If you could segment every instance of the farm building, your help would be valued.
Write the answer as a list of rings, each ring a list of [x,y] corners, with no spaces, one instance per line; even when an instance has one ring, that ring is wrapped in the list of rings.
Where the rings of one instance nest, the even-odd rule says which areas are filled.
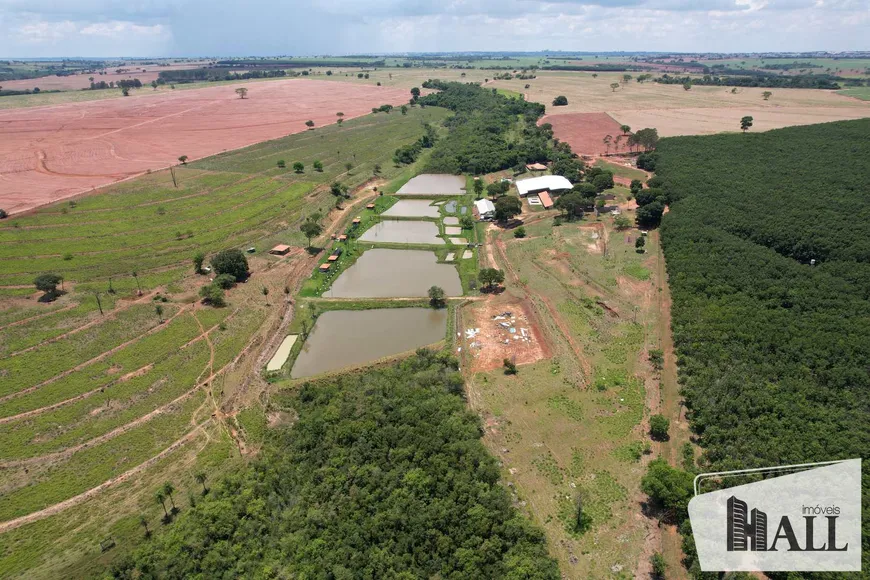
[[[529,171],[543,171],[547,170],[547,166],[543,164],[539,163],[535,163],[531,164],[527,164],[525,168]]]
[[[546,209],[552,208],[555,205],[548,191],[543,191],[538,194],[542,206]]]
[[[291,248],[289,245],[279,244],[272,248],[268,253],[275,255],[285,255],[289,252]]]
[[[494,218],[495,212],[495,207],[493,202],[487,199],[483,199],[475,201],[475,209],[478,214],[480,219],[484,219],[485,220]]]
[[[545,191],[557,193],[572,189],[573,186],[569,180],[562,176],[549,175],[516,181],[516,185],[520,196],[523,197]]]

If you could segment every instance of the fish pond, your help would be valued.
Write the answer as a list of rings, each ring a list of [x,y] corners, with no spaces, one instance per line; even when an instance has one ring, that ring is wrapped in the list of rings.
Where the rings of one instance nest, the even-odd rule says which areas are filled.
[[[340,274],[323,296],[333,298],[425,297],[430,286],[440,286],[447,296],[462,296],[462,287],[456,267],[450,264],[438,263],[435,252],[423,250],[399,250],[378,248],[365,251],[352,266]]]

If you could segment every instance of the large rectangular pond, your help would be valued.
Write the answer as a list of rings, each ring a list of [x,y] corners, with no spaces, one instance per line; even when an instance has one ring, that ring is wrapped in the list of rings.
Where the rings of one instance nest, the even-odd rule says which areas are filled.
[[[389,217],[426,217],[435,218],[439,217],[439,207],[431,205],[431,200],[424,200],[404,199],[397,202],[381,215]]]
[[[461,195],[465,193],[466,180],[463,176],[459,176],[446,174],[421,174],[411,179],[400,188],[397,193],[399,195]]]
[[[357,366],[438,342],[446,337],[447,309],[436,310],[427,308],[387,308],[381,309],[350,311],[327,311],[319,316],[292,368],[291,378],[307,377],[352,366]]]
[[[437,257],[434,252],[422,250],[399,250],[378,248],[364,252],[352,266],[339,275],[329,290],[324,293],[324,297],[344,298],[421,297],[426,297],[429,289],[432,285],[441,287],[448,296],[462,296],[462,287],[456,267],[450,264],[437,263]]]
[[[440,233],[436,222],[426,221],[395,220],[391,221],[383,221],[376,224],[361,235],[359,240],[365,242],[397,243],[408,244],[445,244],[444,240],[437,237]]]

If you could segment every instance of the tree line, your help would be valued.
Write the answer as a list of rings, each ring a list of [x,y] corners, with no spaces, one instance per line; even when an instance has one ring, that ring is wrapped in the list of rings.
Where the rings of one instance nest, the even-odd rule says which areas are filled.
[[[701,464],[706,472],[869,456],[870,433],[870,223],[870,119],[783,129],[761,133],[663,139],[657,150],[655,187],[671,206],[662,222],[661,235],[673,300],[672,322],[681,383],[693,432],[704,449]],[[646,488],[680,522],[684,520],[686,477],[659,465]],[[863,482],[863,551],[865,568],[870,554],[870,478],[865,464]],[[686,548],[691,563],[693,547],[688,534]]]
[[[714,75],[704,75],[700,77],[684,76],[674,76],[667,74],[655,78],[654,82],[665,84],[747,87],[778,88],[801,88],[839,90],[842,86],[837,82],[844,80],[830,75],[779,75],[767,73],[760,71],[741,71],[737,74],[724,76]]]
[[[464,407],[462,377],[455,357],[422,349],[409,359],[377,370],[307,383],[280,396],[272,403],[299,416],[294,426],[277,429],[269,435],[259,459],[243,470],[213,483],[205,496],[158,532],[142,547],[113,566],[109,574],[116,578],[160,577],[395,578],[460,578],[559,579],[557,563],[548,556],[543,534],[513,508],[507,491],[499,483],[499,466],[480,441],[482,430],[480,419]]]

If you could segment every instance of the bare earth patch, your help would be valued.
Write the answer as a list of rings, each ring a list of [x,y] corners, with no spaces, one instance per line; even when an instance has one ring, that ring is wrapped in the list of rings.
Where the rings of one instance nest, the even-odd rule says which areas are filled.
[[[541,119],[541,123],[550,123],[553,127],[554,134],[557,138],[570,144],[574,152],[584,155],[594,155],[604,152],[603,138],[607,135],[615,136],[620,134],[620,124],[612,117],[606,113],[569,113],[565,114],[547,115]]]
[[[0,142],[0,206],[10,213],[23,211],[176,163],[179,156],[185,155],[192,160],[306,130],[305,122],[310,119],[317,127],[334,123],[336,112],[345,112],[345,119],[369,113],[373,106],[406,101],[406,92],[399,89],[314,80],[295,79],[250,84],[247,99],[240,99],[231,85],[170,92],[145,97],[131,97],[44,107],[0,111],[0,124],[4,137]]]
[[[496,369],[502,367],[504,359],[508,359],[519,365],[532,363],[547,357],[549,349],[543,342],[543,335],[537,323],[529,314],[529,309],[524,301],[513,298],[499,297],[477,302],[467,309],[466,327],[458,330],[462,335],[462,342],[472,358],[473,372]]]

